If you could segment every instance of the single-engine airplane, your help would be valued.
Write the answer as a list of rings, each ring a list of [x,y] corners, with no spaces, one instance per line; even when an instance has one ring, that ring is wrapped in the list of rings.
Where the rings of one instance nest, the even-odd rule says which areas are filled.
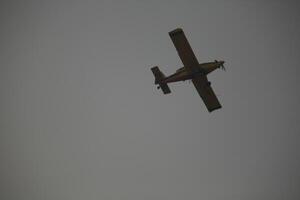
[[[209,112],[211,112],[222,107],[214,92],[211,87],[211,83],[208,81],[207,76],[208,74],[218,68],[225,70],[224,61],[219,61],[215,60],[214,62],[203,63],[199,64],[197,59],[182,29],[178,28],[168,33],[172,41],[184,66],[180,68],[173,74],[169,76],[165,76],[160,70],[157,66],[150,68],[155,77],[155,84],[158,84],[157,88],[162,90],[164,94],[172,93],[167,83],[189,80],[191,80],[203,101],[207,108]]]

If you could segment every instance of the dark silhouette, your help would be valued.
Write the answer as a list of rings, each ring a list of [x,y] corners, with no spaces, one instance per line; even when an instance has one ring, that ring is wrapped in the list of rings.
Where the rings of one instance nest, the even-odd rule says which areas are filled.
[[[179,81],[192,80],[193,83],[200,96],[204,102],[209,112],[211,112],[222,107],[213,91],[211,87],[211,83],[207,80],[207,74],[208,74],[218,68],[225,70],[224,61],[217,61],[199,64],[197,59],[194,54],[188,41],[182,29],[178,28],[169,33],[175,47],[184,66],[185,67],[180,68],[173,74],[167,77],[161,72],[157,66],[151,68],[152,71],[155,77],[155,84],[159,85],[157,88],[162,90],[164,94],[172,93],[167,83],[175,82]]]

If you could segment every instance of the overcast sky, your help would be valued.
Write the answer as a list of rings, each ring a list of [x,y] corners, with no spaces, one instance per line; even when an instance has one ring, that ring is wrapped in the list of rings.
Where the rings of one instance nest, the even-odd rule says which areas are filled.
[[[300,126],[299,114],[300,90],[299,67],[300,4],[295,1],[248,1],[244,0],[218,1],[146,1],[58,0],[40,1],[2,0],[0,4],[0,187],[0,199],[7,200],[184,200],[192,199],[211,200],[300,200]],[[193,85],[187,82],[170,84],[172,94],[164,95],[154,85],[154,77],[149,68],[158,65],[167,76],[183,65],[167,33],[178,27],[182,27],[200,63],[224,59],[227,71],[217,70],[208,76],[223,108],[212,113],[208,112]]]

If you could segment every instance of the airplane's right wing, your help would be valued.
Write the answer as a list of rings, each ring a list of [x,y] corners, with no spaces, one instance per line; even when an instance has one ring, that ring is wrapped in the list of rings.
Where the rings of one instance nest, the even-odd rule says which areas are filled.
[[[206,76],[199,76],[196,78],[192,79],[192,81],[195,87],[203,101],[207,108],[209,112],[212,112],[214,110],[219,109],[222,107],[217,98],[208,81]]]
[[[184,33],[182,29],[179,28],[169,32],[169,36],[170,36],[175,47],[181,60],[184,65],[185,68],[190,71],[195,71],[199,64],[197,59]]]

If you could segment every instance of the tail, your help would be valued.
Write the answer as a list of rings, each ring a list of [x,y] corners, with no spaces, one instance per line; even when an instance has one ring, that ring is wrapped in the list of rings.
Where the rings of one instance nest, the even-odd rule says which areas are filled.
[[[172,92],[171,91],[166,82],[165,84],[163,81],[165,79],[165,75],[161,72],[157,66],[153,67],[152,66],[151,70],[155,77],[155,84],[156,84],[160,85],[157,87],[158,89],[161,88],[164,94],[168,94]]]

